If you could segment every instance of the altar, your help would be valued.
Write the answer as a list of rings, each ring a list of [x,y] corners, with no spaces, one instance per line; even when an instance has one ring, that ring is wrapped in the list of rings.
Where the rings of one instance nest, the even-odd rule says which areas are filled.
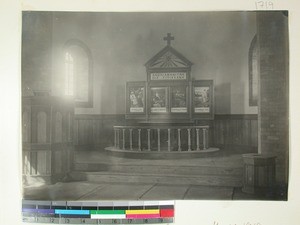
[[[194,64],[172,47],[170,41],[175,39],[169,34],[163,39],[167,41],[167,46],[160,51],[145,64],[147,77],[147,81],[126,82],[126,118],[132,120],[154,122],[158,121],[163,122],[174,123],[185,120],[193,123],[196,120],[212,120],[214,115],[213,100],[213,80],[192,80],[191,67]]]
[[[214,91],[213,80],[194,80],[191,72],[192,62],[171,46],[171,41],[175,39],[169,32],[164,39],[167,43],[165,47],[145,63],[146,71],[146,81],[126,82],[126,126],[114,125],[114,146],[106,150],[150,152],[190,152],[194,151],[199,152],[210,149],[210,124],[214,117]]]

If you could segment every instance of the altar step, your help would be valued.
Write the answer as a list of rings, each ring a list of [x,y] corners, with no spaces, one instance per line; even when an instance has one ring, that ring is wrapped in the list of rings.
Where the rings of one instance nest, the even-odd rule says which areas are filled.
[[[74,159],[73,170],[69,175],[70,180],[75,181],[86,181],[94,183],[141,183],[150,184],[199,185],[238,187],[242,187],[243,171],[243,162],[240,154],[225,154],[221,152],[216,156],[202,158],[182,159],[163,159],[157,160],[151,159],[134,159],[111,156],[105,152],[75,152]]]
[[[242,176],[238,175],[233,176],[231,175],[202,175],[166,174],[134,173],[124,173],[111,171],[95,172],[83,172],[75,171],[70,173],[70,176],[73,181],[88,181],[94,183],[135,183],[158,184],[186,185],[219,186],[238,187],[242,186]]]
[[[105,163],[74,163],[74,171],[87,172],[99,172],[108,171],[116,173],[121,172],[119,173],[146,174],[163,174],[170,175],[174,174],[181,175],[215,175],[240,176],[242,175],[242,171],[241,167],[236,167],[232,168],[228,167],[208,166],[190,166],[176,165],[176,162],[174,162],[174,165],[142,165],[113,164]]]

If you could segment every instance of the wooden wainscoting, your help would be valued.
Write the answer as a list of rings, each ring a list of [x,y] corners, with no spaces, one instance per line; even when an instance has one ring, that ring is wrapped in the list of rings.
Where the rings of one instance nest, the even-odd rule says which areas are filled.
[[[238,114],[232,115],[215,115],[213,134],[214,132],[214,145],[222,147],[236,147],[247,148],[250,150],[256,150],[258,145],[258,123],[256,114],[244,114],[246,115]]]
[[[104,150],[105,147],[112,146],[114,143],[114,133],[113,126],[120,125],[125,125],[126,121],[125,120],[125,115],[116,114],[118,115],[75,115],[74,128],[74,140],[75,150]]]
[[[74,104],[73,102],[67,99],[63,99],[47,95],[37,95],[22,98],[22,144],[23,166],[23,185],[36,185],[37,183],[46,184],[54,183],[65,178],[70,170],[71,170],[73,150],[73,138]]]
[[[234,115],[215,115],[215,119],[212,123],[211,132],[212,136],[210,146],[223,147],[228,147],[240,149],[241,151],[246,150],[257,149],[257,143],[258,139],[257,135],[258,131],[257,120],[257,115],[245,115],[238,114]],[[102,150],[106,147],[114,145],[114,135],[113,126],[120,125],[126,125],[125,115],[121,114],[116,115],[75,115],[74,128],[74,138],[75,150]]]

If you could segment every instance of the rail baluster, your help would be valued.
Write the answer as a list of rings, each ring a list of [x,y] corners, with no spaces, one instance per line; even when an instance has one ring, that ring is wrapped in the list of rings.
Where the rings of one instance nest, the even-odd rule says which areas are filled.
[[[158,143],[157,142],[158,147],[158,151],[160,151],[160,130],[158,127],[157,132],[157,141]]]
[[[138,129],[138,150],[141,151],[141,129]]]
[[[147,133],[148,145],[148,151],[151,151],[151,145],[150,147],[151,143],[150,138],[150,133],[151,129],[147,129]]]
[[[114,145],[116,149],[117,147],[117,131],[114,127]]]
[[[130,127],[129,131],[130,137],[130,150],[133,150],[132,143],[132,131],[133,131]]]
[[[196,151],[199,151],[200,149],[199,136],[199,130],[200,129],[196,128]]]
[[[168,150],[170,153],[171,147],[171,135],[170,134],[171,130],[172,129],[168,128]]]
[[[181,129],[178,129],[178,151],[181,151]]]
[[[204,128],[202,129],[203,133],[203,148],[204,150],[208,148],[207,147],[206,144],[207,146],[206,139],[206,128]]]
[[[123,141],[122,139],[123,143],[123,150],[125,150],[125,129],[122,129],[123,137]]]
[[[190,128],[187,129],[188,133],[188,151],[191,151],[191,132],[190,134],[191,130]]]

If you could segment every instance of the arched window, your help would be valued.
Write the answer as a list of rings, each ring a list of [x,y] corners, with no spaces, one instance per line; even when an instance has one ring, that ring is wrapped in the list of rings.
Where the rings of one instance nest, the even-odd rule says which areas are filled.
[[[66,52],[65,55],[65,94],[68,95],[73,96],[74,94],[74,62],[72,54],[70,52]]]
[[[258,77],[259,71],[258,62],[259,52],[257,41],[257,36],[255,35],[251,43],[249,50],[249,105],[252,106],[257,106],[258,104]]]
[[[74,40],[72,39],[67,42],[65,46],[64,58],[65,60],[65,72],[64,83],[65,83],[64,87],[65,89],[64,94],[68,96],[72,96],[75,101],[75,106],[80,107],[91,107],[92,105],[93,90],[92,83],[92,61],[91,52],[85,44],[78,40]]]

